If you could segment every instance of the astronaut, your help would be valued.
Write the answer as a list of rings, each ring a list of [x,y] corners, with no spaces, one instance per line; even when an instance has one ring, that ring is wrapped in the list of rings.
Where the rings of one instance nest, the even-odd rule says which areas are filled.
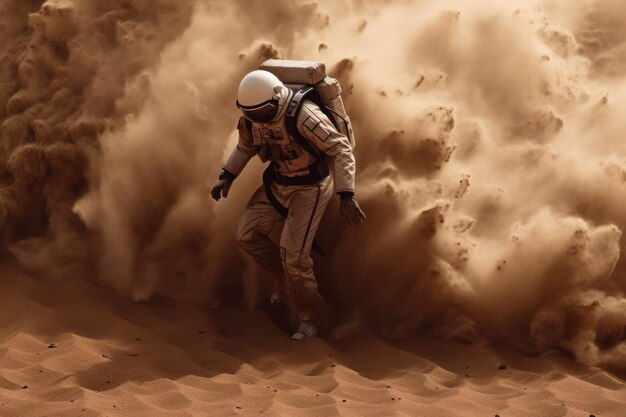
[[[238,123],[239,141],[226,162],[217,182],[211,189],[211,197],[217,201],[222,197],[226,198],[234,181],[255,154],[264,162],[270,162],[263,175],[264,185],[258,188],[248,201],[238,227],[237,240],[241,248],[252,256],[260,266],[271,272],[275,277],[277,290],[272,297],[272,304],[280,304],[283,298],[288,298],[300,321],[299,327],[291,338],[299,341],[317,335],[316,316],[323,304],[313,269],[311,251],[317,229],[334,191],[339,195],[342,219],[350,226],[362,225],[366,217],[355,199],[355,160],[349,139],[339,132],[317,104],[310,100],[304,100],[295,121],[295,126],[301,136],[299,141],[290,134],[286,121],[287,107],[295,93],[283,84],[273,73],[262,70],[255,70],[244,77],[239,85],[237,105],[243,114]],[[275,225],[284,221],[279,246],[268,237]],[[302,136],[308,143],[302,144]]]

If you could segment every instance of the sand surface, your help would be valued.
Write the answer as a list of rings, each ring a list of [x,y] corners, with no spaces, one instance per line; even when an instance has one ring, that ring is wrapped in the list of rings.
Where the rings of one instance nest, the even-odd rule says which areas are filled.
[[[339,341],[329,337],[293,343],[265,312],[222,307],[210,310],[174,301],[135,303],[83,280],[55,282],[25,276],[6,263],[0,266],[0,416],[215,416],[256,415],[279,416],[522,416],[623,416],[626,402],[626,384],[619,376],[598,368],[587,368],[554,353],[537,359],[516,352],[478,344],[469,346],[449,341],[436,341],[419,338],[391,340],[364,331]],[[507,369],[498,369],[503,362]]]

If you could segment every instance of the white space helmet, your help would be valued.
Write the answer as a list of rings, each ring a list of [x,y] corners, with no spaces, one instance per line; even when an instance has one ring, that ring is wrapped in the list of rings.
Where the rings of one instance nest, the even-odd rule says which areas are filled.
[[[242,80],[239,86],[237,104],[246,118],[254,122],[265,123],[274,119],[278,113],[281,106],[281,99],[286,88],[282,82],[273,74],[267,71],[261,70],[256,70],[247,74]]]

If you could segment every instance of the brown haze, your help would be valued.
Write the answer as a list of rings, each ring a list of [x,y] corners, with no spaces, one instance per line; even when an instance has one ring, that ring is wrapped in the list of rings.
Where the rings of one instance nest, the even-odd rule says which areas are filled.
[[[217,204],[209,200],[204,182],[213,180],[234,143],[237,111],[233,103],[240,78],[269,57],[321,60],[340,81],[357,136],[358,196],[368,216],[367,225],[355,231],[340,225],[336,205],[330,207],[318,239],[329,255],[316,261],[321,284],[341,320],[368,324],[394,336],[421,330],[445,336],[471,337],[476,333],[504,343],[520,343],[539,349],[565,349],[583,362],[626,368],[626,265],[620,231],[626,228],[626,10],[618,0],[556,1],[353,1],[349,2],[154,0],[0,0],[0,170],[2,181],[0,212],[2,247],[15,256],[26,270],[58,277],[83,276],[140,301],[159,295],[213,304],[234,293],[253,304],[262,294],[262,273],[235,248],[234,229],[247,197],[259,183],[260,164],[254,161],[235,184],[230,198]]]

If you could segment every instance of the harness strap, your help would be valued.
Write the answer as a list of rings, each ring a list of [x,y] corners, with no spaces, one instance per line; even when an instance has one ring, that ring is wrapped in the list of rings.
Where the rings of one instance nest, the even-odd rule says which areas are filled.
[[[320,152],[315,150],[311,144],[300,132],[297,126],[297,120],[302,106],[305,100],[308,96],[312,96],[316,94],[316,89],[312,86],[307,86],[295,92],[290,101],[285,118],[286,126],[289,133],[298,143],[302,148],[317,159],[323,158],[323,154]]]
[[[286,218],[288,214],[288,208],[284,206],[278,201],[273,193],[271,186],[273,181],[272,177],[272,173],[273,169],[270,164],[263,174],[263,182],[265,191],[268,199],[271,204],[275,209],[282,217]]]

